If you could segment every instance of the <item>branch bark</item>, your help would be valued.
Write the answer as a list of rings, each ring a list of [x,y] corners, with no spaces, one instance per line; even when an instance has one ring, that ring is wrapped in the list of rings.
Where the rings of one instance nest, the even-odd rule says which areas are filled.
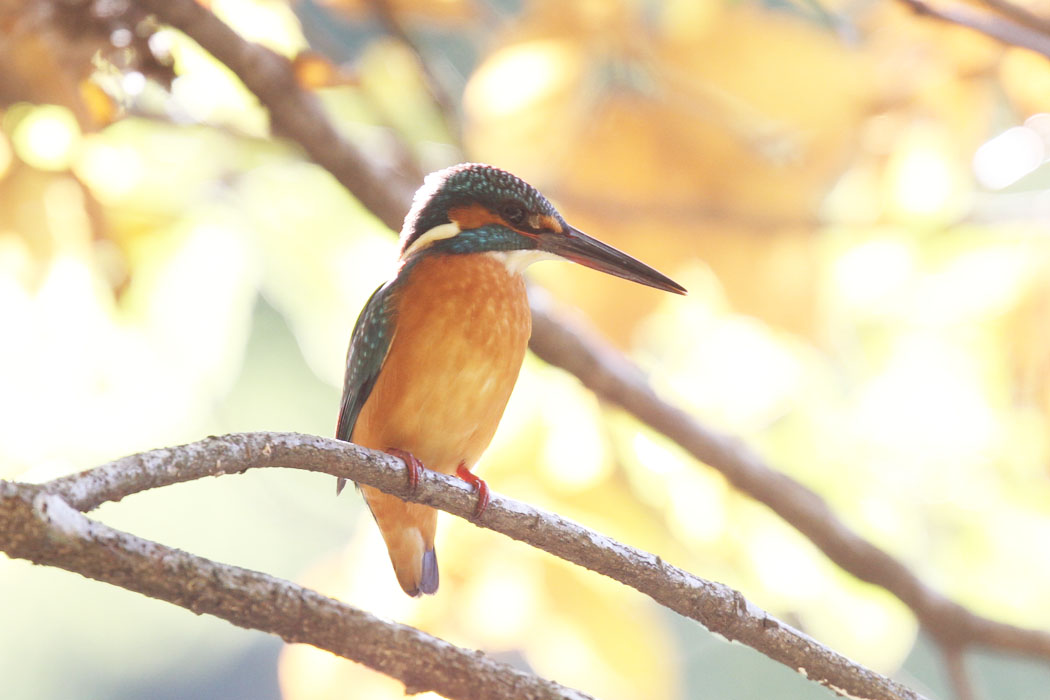
[[[921,696],[902,685],[861,666],[764,612],[733,588],[697,577],[665,562],[660,557],[630,547],[562,517],[493,493],[488,507],[477,524],[624,583],[728,639],[741,642],[838,693],[874,700],[918,700]],[[209,476],[240,473],[250,468],[281,466],[323,472],[379,488],[398,497],[436,507],[469,520],[473,516],[476,497],[468,484],[450,476],[425,470],[416,491],[408,489],[405,465],[395,457],[333,439],[286,433],[251,433],[215,437],[191,444],[145,452],[42,485],[38,492],[72,512],[90,509],[141,491]],[[148,585],[147,595],[154,590],[153,576],[144,562],[126,577],[103,579],[136,590]],[[223,613],[222,604],[199,610],[183,597],[164,588],[162,598],[200,612]],[[94,577],[99,568],[78,569],[91,557],[75,559],[71,568],[68,558],[56,557],[47,561]],[[33,548],[15,547],[1,533],[0,547],[15,556],[35,555]],[[255,627],[249,613],[232,620],[237,624]],[[327,648],[330,640],[295,639]],[[206,586],[190,583],[200,595],[211,596]],[[411,679],[414,688],[426,682],[419,674]],[[16,531],[0,519],[0,533]],[[158,556],[163,563],[167,555],[150,554],[147,561]],[[277,633],[284,637],[292,632],[282,627]],[[255,608],[243,602],[240,607],[249,611]],[[183,582],[162,584],[181,587]],[[20,484],[18,489],[38,489]],[[313,634],[306,627],[301,634]]]
[[[219,563],[134,536],[86,517],[49,487],[0,481],[0,548],[9,555],[45,565],[55,566],[178,605],[199,614],[210,614],[242,627],[273,633],[290,643],[306,643],[373,668],[404,682],[407,694],[433,690],[446,697],[467,700],[528,698],[534,700],[586,700],[589,696],[485,657],[481,652],[463,649],[411,627],[382,619],[293,583],[250,570]],[[142,486],[165,481],[143,469],[125,473],[129,482]],[[118,473],[110,471],[106,477],[98,473],[83,480],[80,485],[97,488],[108,475],[110,487]],[[166,470],[164,460],[155,455],[152,464]],[[202,458],[208,457],[208,449],[196,453]],[[178,448],[164,453],[179,455]]]

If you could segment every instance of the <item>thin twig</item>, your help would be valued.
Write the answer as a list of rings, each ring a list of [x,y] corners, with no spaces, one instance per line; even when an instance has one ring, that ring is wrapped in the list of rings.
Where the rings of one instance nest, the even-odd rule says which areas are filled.
[[[955,695],[955,700],[975,700],[975,694],[966,666],[964,650],[958,646],[941,644],[941,649],[945,665],[948,672],[949,681]]]
[[[39,486],[0,481],[0,548],[9,555],[71,571],[178,605],[199,614],[211,614],[241,627],[273,633],[290,643],[306,643],[368,666],[404,682],[407,694],[433,690],[446,697],[466,700],[531,698],[535,700],[586,700],[589,696],[483,656],[481,652],[460,648],[414,628],[383,619],[293,583],[257,572],[216,562],[128,534],[84,516],[61,497]]]
[[[749,646],[837,692],[859,698],[882,699],[919,699],[919,694],[848,659],[764,612],[734,589],[695,576],[669,564],[654,555],[629,547],[558,515],[492,493],[490,504],[478,524],[629,585],[665,606],[723,636]],[[288,433],[249,433],[214,437],[188,445],[145,452],[45,484],[42,489],[81,511],[140,491],[209,476],[240,473],[250,468],[281,466],[323,472],[371,485],[401,498],[433,506],[469,520],[475,511],[475,497],[469,485],[451,476],[425,470],[416,491],[409,490],[404,465],[396,457],[332,439]]]
[[[540,295],[534,295],[531,349],[543,359],[576,375],[601,397],[619,405],[658,432],[674,440],[707,465],[719,470],[740,490],[770,507],[817,545],[837,565],[861,579],[885,588],[904,602],[932,636],[1050,659],[1050,633],[1001,623],[975,614],[927,586],[901,562],[850,530],[815,492],[772,468],[746,446],[699,423],[681,409],[657,397],[634,364],[600,338],[557,317]],[[194,0],[135,0],[153,10],[160,19],[180,29],[225,63],[259,98],[288,137],[296,140],[318,164],[331,171],[362,203],[396,231],[410,200],[410,193],[398,183],[385,182],[360,152],[344,143],[331,126],[316,100],[295,83],[289,63],[269,50],[245,41]],[[899,0],[914,6],[929,7],[917,0]]]
[[[924,0],[898,0],[918,14],[972,29],[1008,45],[1029,49],[1050,58],[1050,37],[1040,32],[995,15],[969,10],[965,6],[959,7],[943,8],[935,7]]]
[[[441,116],[448,136],[458,146],[462,147],[458,125],[459,121],[456,106],[444,85],[431,68],[420,46],[410,35],[397,15],[389,0],[371,0],[371,6],[383,25],[387,33],[399,41],[412,52],[428,93]]]

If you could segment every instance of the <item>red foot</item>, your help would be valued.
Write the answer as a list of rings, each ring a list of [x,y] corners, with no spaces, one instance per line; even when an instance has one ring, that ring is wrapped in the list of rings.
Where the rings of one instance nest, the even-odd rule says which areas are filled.
[[[393,456],[397,457],[405,463],[408,473],[408,478],[409,490],[414,491],[417,489],[421,473],[424,467],[421,461],[407,451],[396,448],[389,448],[384,451]]]
[[[484,480],[470,472],[462,461],[457,468],[456,475],[471,485],[478,494],[478,500],[474,515],[474,519],[479,519],[488,506],[490,499],[488,486]]]

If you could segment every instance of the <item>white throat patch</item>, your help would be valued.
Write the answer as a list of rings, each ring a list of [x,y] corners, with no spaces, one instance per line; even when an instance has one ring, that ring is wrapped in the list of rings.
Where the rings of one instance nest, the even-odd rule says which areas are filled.
[[[515,274],[520,274],[532,263],[544,260],[557,260],[561,257],[543,250],[530,249],[528,250],[494,251],[487,254],[502,262],[510,273]]]

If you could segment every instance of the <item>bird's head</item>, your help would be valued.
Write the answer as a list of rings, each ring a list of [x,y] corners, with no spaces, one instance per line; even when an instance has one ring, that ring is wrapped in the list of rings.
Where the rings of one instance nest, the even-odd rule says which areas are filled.
[[[490,253],[500,255],[510,268],[519,270],[535,260],[546,258],[561,258],[632,281],[667,291],[683,294],[685,289],[659,272],[630,256],[587,235],[567,224],[550,202],[534,188],[511,173],[483,164],[461,164],[430,174],[416,194],[401,234],[401,260],[407,261],[418,256],[437,253],[446,254]]]

